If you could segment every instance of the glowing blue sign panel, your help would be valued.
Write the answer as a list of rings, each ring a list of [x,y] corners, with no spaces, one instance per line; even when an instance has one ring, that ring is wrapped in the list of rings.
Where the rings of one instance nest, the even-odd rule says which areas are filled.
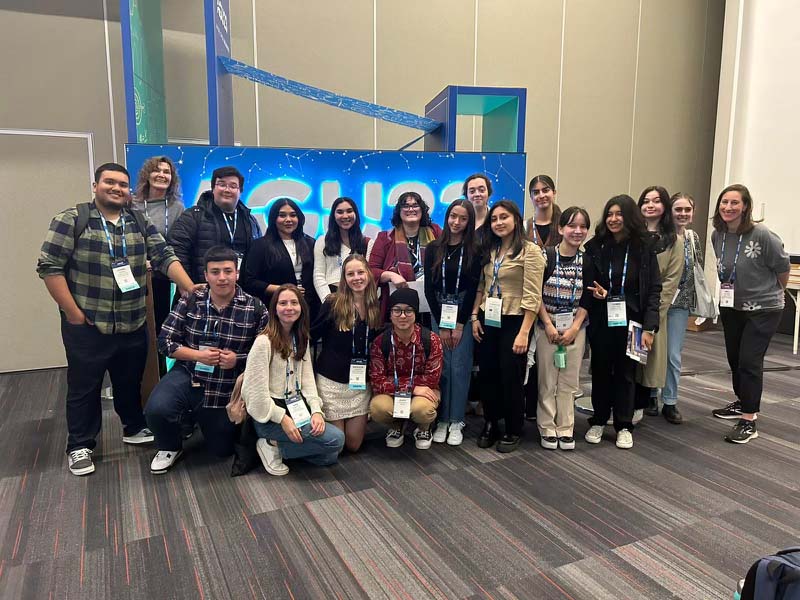
[[[432,221],[442,224],[448,204],[460,197],[464,177],[479,171],[488,175],[494,189],[492,200],[507,198],[516,202],[522,210],[525,193],[525,153],[458,153],[446,152],[285,149],[251,147],[127,144],[126,148],[127,166],[134,181],[141,166],[147,158],[157,155],[167,155],[177,163],[186,207],[192,206],[203,191],[210,189],[211,174],[218,166],[233,165],[246,176],[242,199],[252,210],[264,229],[266,214],[272,201],[280,197],[289,197],[297,201],[306,216],[305,232],[314,237],[324,233],[331,204],[338,196],[349,196],[357,202],[365,234],[373,237],[381,230],[389,229],[393,208],[400,194],[406,191],[417,191],[429,206]]]

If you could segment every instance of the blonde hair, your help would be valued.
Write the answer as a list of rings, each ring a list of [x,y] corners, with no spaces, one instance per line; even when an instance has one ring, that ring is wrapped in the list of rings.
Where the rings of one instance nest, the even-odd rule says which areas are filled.
[[[363,315],[369,328],[376,329],[382,325],[380,308],[377,297],[377,287],[369,265],[365,257],[359,254],[351,254],[343,262],[340,281],[336,292],[332,296],[332,314],[336,325],[339,331],[350,331],[356,321],[355,295],[346,282],[345,273],[347,265],[352,262],[357,261],[362,264],[367,274],[367,284],[364,294],[364,300],[366,315]]]

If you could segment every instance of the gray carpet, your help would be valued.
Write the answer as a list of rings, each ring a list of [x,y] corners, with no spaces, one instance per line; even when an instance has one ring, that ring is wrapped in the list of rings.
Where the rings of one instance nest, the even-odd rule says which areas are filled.
[[[339,465],[323,469],[292,462],[290,475],[276,479],[260,471],[231,480],[229,461],[217,462],[204,453],[199,433],[187,443],[185,458],[165,476],[150,475],[151,448],[123,446],[119,421],[108,403],[96,457],[97,473],[80,479],[65,469],[64,370],[0,376],[0,570],[0,598],[295,598],[438,598],[553,599],[731,598],[737,581],[757,557],[800,541],[800,357],[791,355],[789,337],[777,335],[768,354],[760,438],[742,447],[722,440],[731,423],[711,418],[709,410],[732,400],[720,332],[688,334],[680,403],[686,422],[678,427],[650,417],[634,432],[635,447],[627,452],[614,448],[610,427],[604,444],[590,447],[581,440],[588,425],[578,415],[574,452],[549,452],[540,448],[534,426],[528,426],[522,448],[508,456],[474,446],[481,420],[471,416],[463,446],[436,445],[429,451],[416,451],[410,438],[397,450],[386,449],[381,438],[370,440],[359,454],[343,456]]]

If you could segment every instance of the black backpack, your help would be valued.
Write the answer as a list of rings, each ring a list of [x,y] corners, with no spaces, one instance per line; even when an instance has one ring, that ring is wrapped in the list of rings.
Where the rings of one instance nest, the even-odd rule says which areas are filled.
[[[77,215],[74,225],[73,236],[76,244],[81,235],[86,229],[90,217],[91,203],[80,203],[76,205]],[[140,232],[147,239],[147,226],[144,214],[137,210],[127,208],[126,210],[132,215]]]
[[[741,594],[741,600],[800,600],[800,547],[791,547],[757,560],[750,568],[745,579]]]
[[[388,323],[382,334],[381,349],[385,360],[388,360],[391,350],[391,341],[390,337],[392,330],[392,325]],[[424,352],[424,357],[426,361],[430,353],[431,343],[431,330],[422,326],[420,328],[420,337]]]

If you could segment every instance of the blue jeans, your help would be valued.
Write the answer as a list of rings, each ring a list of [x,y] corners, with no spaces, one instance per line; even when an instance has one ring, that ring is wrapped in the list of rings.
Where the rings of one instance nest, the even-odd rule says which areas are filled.
[[[144,411],[148,426],[154,434],[157,450],[176,451],[182,449],[181,423],[185,421],[196,421],[199,425],[209,451],[220,458],[233,454],[237,428],[228,418],[225,408],[209,408],[203,406],[204,393],[202,387],[192,387],[190,372],[179,362],[161,379],[152,392]]]
[[[303,439],[302,443],[291,442],[279,423],[270,422],[262,423],[254,421],[255,430],[260,438],[277,441],[280,452],[284,459],[302,458],[313,465],[326,466],[334,464],[338,461],[338,456],[344,445],[345,436],[342,431],[330,423],[326,423],[324,431],[320,436],[311,436],[311,424],[304,425],[300,430]]]
[[[667,369],[665,386],[662,390],[662,398],[664,405],[677,405],[679,379],[681,374],[681,364],[682,360],[681,353],[684,342],[689,314],[688,309],[674,307],[669,309],[667,317]]]
[[[440,381],[441,401],[438,410],[438,417],[441,422],[454,423],[464,421],[467,398],[468,399],[473,359],[473,349],[474,341],[470,327],[465,326],[459,343],[452,351],[443,346],[443,367]],[[439,324],[432,318],[433,333],[440,334]]]

